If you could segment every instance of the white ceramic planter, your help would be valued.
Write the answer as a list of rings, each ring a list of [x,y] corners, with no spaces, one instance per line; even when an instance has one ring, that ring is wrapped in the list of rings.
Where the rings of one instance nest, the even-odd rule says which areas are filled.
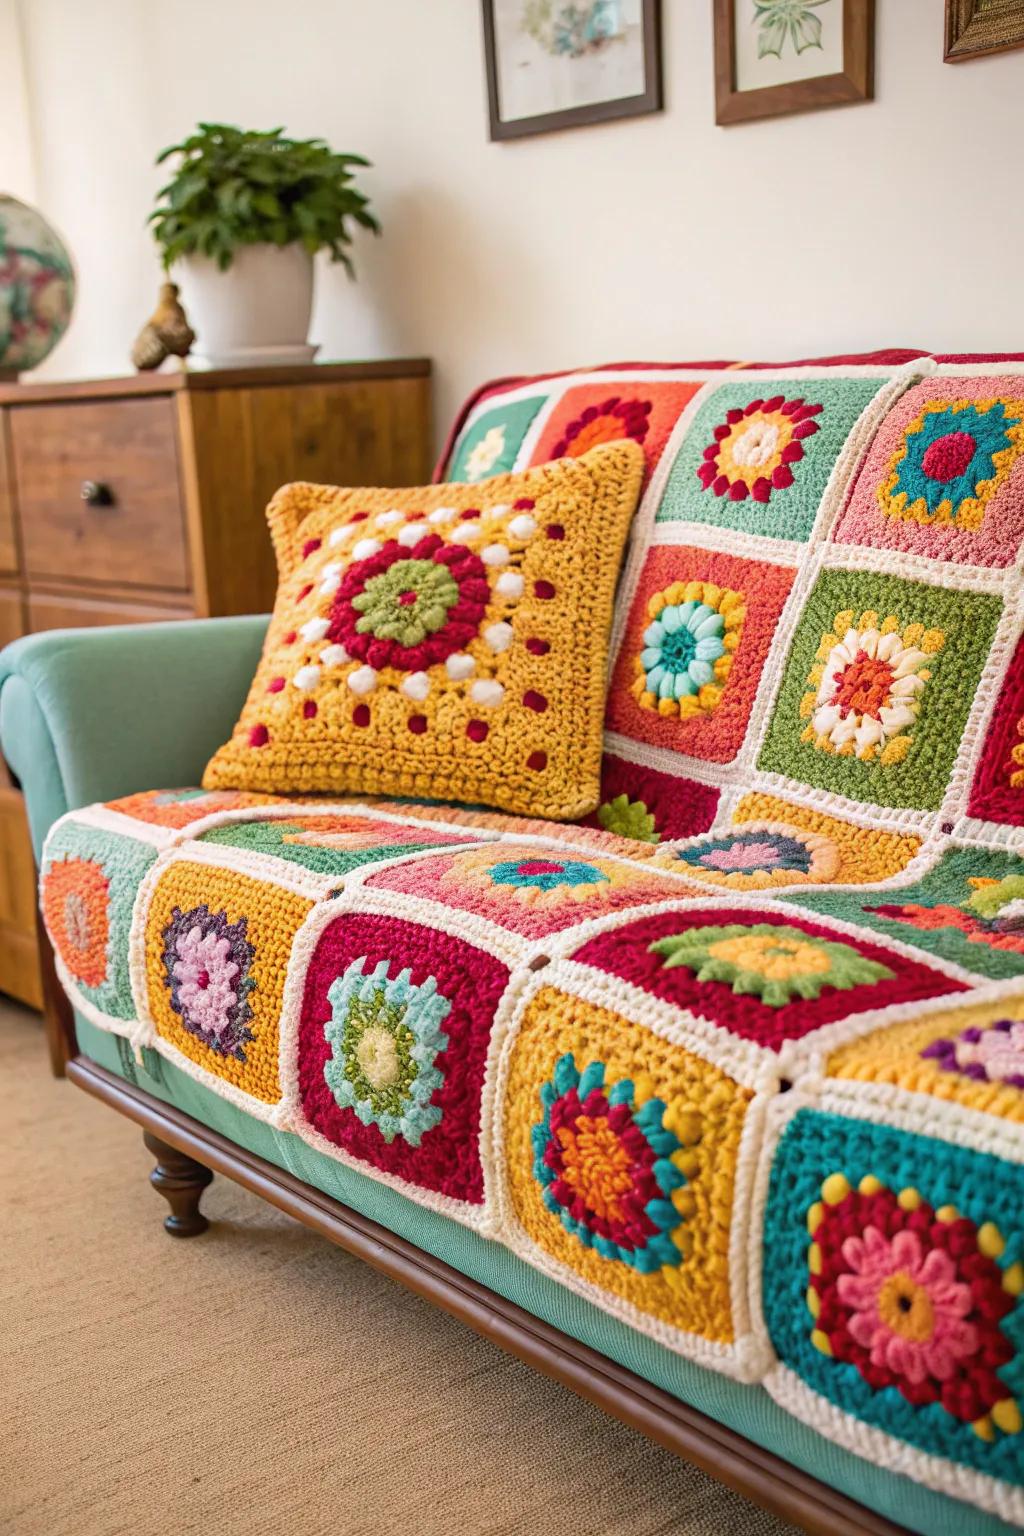
[[[182,302],[197,339],[190,361],[200,367],[219,368],[289,364],[310,362],[318,349],[307,342],[313,295],[313,259],[299,243],[281,247],[266,243],[238,248],[230,267],[224,272],[208,257],[190,256],[175,264],[172,275],[179,285]]]

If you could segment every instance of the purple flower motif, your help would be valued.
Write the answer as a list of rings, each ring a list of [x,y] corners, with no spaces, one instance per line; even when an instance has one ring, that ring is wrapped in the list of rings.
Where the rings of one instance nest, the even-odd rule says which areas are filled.
[[[987,1028],[970,1026],[954,1037],[935,1040],[921,1051],[921,1057],[934,1060],[941,1070],[958,1073],[977,1081],[1001,1082],[1013,1087],[1024,1088],[1024,1022],[1006,1018]]]
[[[246,1060],[244,1045],[255,1037],[247,1026],[253,1014],[247,998],[255,983],[249,973],[256,950],[246,937],[247,923],[245,916],[230,924],[224,910],[212,914],[205,903],[184,912],[176,906],[162,934],[164,944],[162,955],[164,985],[170,989],[172,1009],[179,1015],[185,1028],[222,1056]]]

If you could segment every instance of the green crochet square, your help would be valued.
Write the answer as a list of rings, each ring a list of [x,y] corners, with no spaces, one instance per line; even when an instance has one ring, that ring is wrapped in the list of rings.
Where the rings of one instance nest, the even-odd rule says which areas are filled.
[[[820,574],[799,620],[758,767],[863,803],[935,811],[941,805],[1003,604],[997,596],[938,587],[869,572],[832,569]]]
[[[539,395],[513,401],[505,401],[477,417],[463,433],[454,451],[447,475],[449,482],[472,482],[510,471],[514,466],[518,452],[528,429],[547,396]]]
[[[857,419],[886,381],[881,378],[807,378],[778,380],[739,380],[716,387],[696,412],[674,462],[656,516],[657,522],[692,521],[785,540],[807,542],[833,467]]]

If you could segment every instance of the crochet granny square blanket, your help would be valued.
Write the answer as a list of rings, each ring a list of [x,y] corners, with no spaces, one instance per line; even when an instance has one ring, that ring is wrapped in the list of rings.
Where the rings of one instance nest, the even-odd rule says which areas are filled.
[[[765,370],[623,368],[519,383],[483,394],[462,419],[448,475],[470,481],[629,436],[644,446],[648,476],[616,602],[601,804],[590,825],[567,826],[448,806],[284,798],[237,791],[152,791],[72,813],[53,827],[43,857],[42,906],[63,981],[81,1014],[138,1050],[153,1051],[256,1117],[500,1243],[562,1285],[682,1356],[766,1390],[785,1410],[861,1456],[1012,1522],[1024,1522],[1024,843],[1024,366],[919,359]]]

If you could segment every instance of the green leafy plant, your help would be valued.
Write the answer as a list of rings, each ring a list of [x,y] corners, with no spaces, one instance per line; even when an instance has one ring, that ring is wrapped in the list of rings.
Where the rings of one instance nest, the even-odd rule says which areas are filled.
[[[180,157],[172,179],[157,193],[157,206],[148,217],[166,269],[183,256],[199,255],[214,259],[222,270],[227,269],[240,246],[268,243],[283,246],[299,241],[311,255],[325,248],[354,275],[347,247],[351,244],[350,221],[377,234],[380,228],[366,197],[355,188],[353,168],[370,164],[359,155],[334,153],[322,139],[291,140],[278,128],[263,132],[243,130],[222,124],[200,123],[194,134],[159,154],[156,164]]]

